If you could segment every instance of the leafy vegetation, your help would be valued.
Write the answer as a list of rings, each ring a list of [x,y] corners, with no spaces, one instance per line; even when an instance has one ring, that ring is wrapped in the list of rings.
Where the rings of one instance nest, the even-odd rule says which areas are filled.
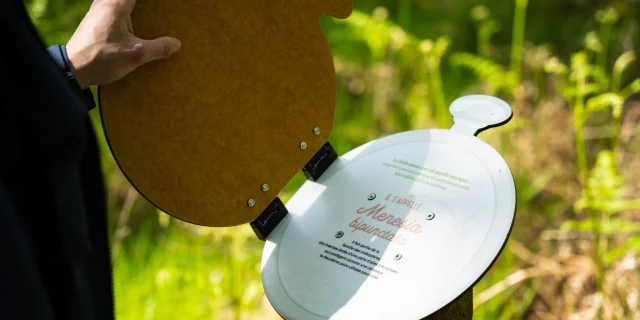
[[[636,50],[638,35],[637,4],[630,0],[611,1],[605,8],[583,1],[522,0],[488,1],[355,0],[356,10],[347,21],[324,16],[321,22],[332,49],[338,78],[336,124],[330,141],[340,154],[371,140],[392,133],[420,128],[445,127],[452,125],[447,104],[463,94],[481,93],[499,96],[512,104],[515,116],[508,125],[482,133],[480,138],[491,144],[505,157],[515,176],[518,193],[517,220],[507,247],[487,276],[474,288],[475,319],[640,319],[638,256],[640,252],[640,141],[638,134],[640,78]],[[108,184],[117,309],[119,319],[277,319],[262,292],[259,265],[262,245],[247,226],[216,229],[190,226],[155,210],[131,188],[116,167],[100,135]],[[88,0],[28,0],[31,15],[47,43],[64,43],[90,5]],[[284,201],[305,181],[300,173],[281,193]],[[97,112],[91,112],[100,133]]]

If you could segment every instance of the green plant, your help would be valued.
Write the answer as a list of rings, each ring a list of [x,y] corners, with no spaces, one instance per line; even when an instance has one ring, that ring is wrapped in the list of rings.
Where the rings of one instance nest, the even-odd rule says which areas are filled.
[[[514,74],[504,69],[504,67],[489,58],[479,56],[469,53],[459,52],[451,55],[450,60],[452,66],[458,66],[468,68],[474,72],[478,81],[484,85],[484,90],[485,94],[492,95],[501,94],[510,95],[512,89],[518,84]]]
[[[522,56],[523,54],[524,40],[526,24],[526,13],[528,4],[528,0],[515,0],[515,11],[512,34],[511,55],[510,70],[513,74],[513,75],[519,86],[521,79]]]
[[[601,24],[601,28],[599,32],[599,37],[601,44],[601,49],[598,53],[597,61],[597,65],[602,71],[607,69],[608,56],[611,39],[611,35],[613,26],[617,21],[619,19],[619,15],[616,9],[612,7],[605,8],[607,9],[599,10],[596,14],[596,20]]]
[[[426,72],[429,76],[428,82],[429,90],[431,93],[431,104],[433,107],[434,115],[438,122],[439,126],[444,127],[448,127],[452,125],[451,117],[449,113],[444,94],[442,82],[442,77],[440,69],[442,58],[445,54],[450,44],[450,39],[446,37],[440,37],[434,43],[429,40],[424,40],[419,47],[425,56],[425,60]]]
[[[498,21],[491,18],[489,9],[485,6],[481,5],[473,8],[471,12],[471,16],[476,24],[477,32],[477,54],[481,56],[488,57],[490,56],[490,51],[491,39],[492,35],[500,30],[500,25]]]
[[[607,40],[601,47],[590,33],[592,39],[586,41],[587,47],[598,53],[596,65],[590,64],[588,52],[584,51],[575,54],[572,59],[568,77],[564,83],[572,87],[563,91],[566,98],[571,101],[576,149],[576,158],[582,184],[582,196],[574,203],[574,212],[586,212],[587,220],[567,220],[562,225],[561,230],[588,231],[592,234],[594,241],[592,258],[596,266],[595,278],[597,291],[607,293],[604,282],[606,272],[623,253],[632,250],[637,250],[637,237],[631,237],[619,247],[611,248],[612,235],[640,231],[637,223],[620,218],[622,212],[640,208],[640,200],[627,199],[625,180],[620,172],[614,151],[619,147],[619,134],[621,117],[625,100],[638,91],[635,87],[639,79],[633,80],[628,87],[620,90],[623,72],[635,58],[632,52],[623,53],[616,61],[611,74],[612,79],[607,78],[603,63],[606,59],[609,25],[602,32]],[[590,116],[607,112],[611,121],[610,148],[599,151],[594,166],[589,165],[588,143],[584,132]],[[604,21],[616,21],[612,18]]]

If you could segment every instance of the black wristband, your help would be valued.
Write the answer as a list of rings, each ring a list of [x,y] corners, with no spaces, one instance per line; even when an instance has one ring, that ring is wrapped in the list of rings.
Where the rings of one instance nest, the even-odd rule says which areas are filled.
[[[96,106],[94,98],[92,91],[88,88],[86,89],[82,89],[76,79],[75,76],[71,70],[67,53],[65,45],[56,45],[58,44],[46,48],[50,55],[58,66],[63,72],[74,88],[82,92],[85,96],[88,103],[88,110],[92,109]]]

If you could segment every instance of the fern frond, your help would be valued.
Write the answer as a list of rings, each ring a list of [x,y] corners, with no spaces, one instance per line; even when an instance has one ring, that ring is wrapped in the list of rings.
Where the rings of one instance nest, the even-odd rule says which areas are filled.
[[[450,63],[454,66],[459,66],[468,68],[474,72],[478,78],[482,80],[495,89],[509,89],[515,87],[517,83],[513,76],[500,65],[493,61],[487,58],[464,52],[451,54]]]

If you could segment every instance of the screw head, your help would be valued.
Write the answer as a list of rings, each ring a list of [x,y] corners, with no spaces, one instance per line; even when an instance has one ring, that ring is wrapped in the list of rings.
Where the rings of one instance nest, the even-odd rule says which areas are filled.
[[[399,253],[395,255],[393,259],[397,261],[401,259],[402,258],[402,254]]]
[[[344,234],[342,231],[338,231],[335,235],[336,238],[341,238]]]
[[[315,135],[319,135],[320,133],[320,129],[317,127],[316,126],[313,130],[313,134]]]
[[[370,200],[370,201],[375,199],[376,198],[376,194],[374,193],[372,193],[368,195],[367,199]]]
[[[301,150],[305,150],[307,147],[307,146],[306,142],[302,141],[304,142],[301,142],[299,146]]]
[[[426,220],[433,220],[435,217],[435,213],[428,213],[426,216]]]
[[[267,192],[269,190],[269,186],[267,184],[263,184],[261,187],[261,189],[263,192]]]
[[[247,204],[250,207],[254,207],[256,203],[254,199],[248,199]]]

